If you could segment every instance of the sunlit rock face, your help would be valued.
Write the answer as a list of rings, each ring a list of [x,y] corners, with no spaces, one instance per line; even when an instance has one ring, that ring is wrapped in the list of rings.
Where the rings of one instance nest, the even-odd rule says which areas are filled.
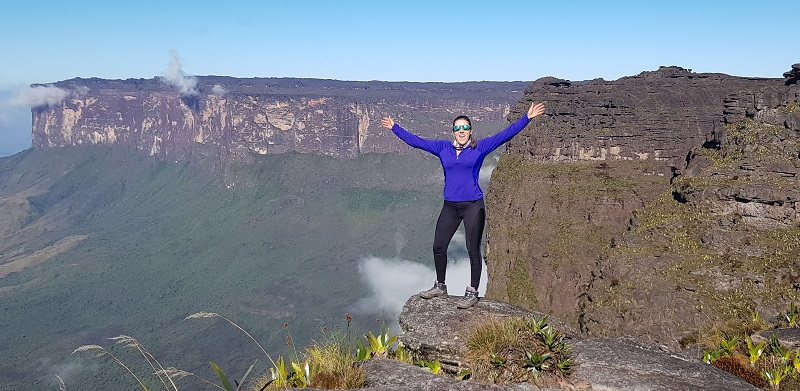
[[[55,83],[51,87],[62,89],[66,98],[59,103],[33,107],[33,148],[47,148],[83,144],[117,144],[145,152],[163,161],[187,161],[195,153],[212,151],[225,159],[245,160],[254,154],[281,153],[291,151],[320,154],[351,159],[362,153],[408,151],[408,147],[380,125],[380,117],[391,116],[401,125],[425,137],[450,138],[449,123],[458,115],[469,115],[475,123],[477,131],[484,136],[504,128],[511,103],[518,101],[528,82],[409,83],[403,82],[347,82],[330,80],[257,78],[251,79],[208,76],[197,78],[196,92],[184,96],[160,79],[103,80],[99,79],[74,79]]]

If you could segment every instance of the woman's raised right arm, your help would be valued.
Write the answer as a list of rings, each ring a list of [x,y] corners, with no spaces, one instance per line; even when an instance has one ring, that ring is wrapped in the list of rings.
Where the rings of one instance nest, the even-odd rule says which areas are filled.
[[[440,148],[437,144],[437,140],[433,140],[425,139],[414,134],[401,127],[399,124],[395,123],[391,117],[384,117],[381,121],[382,126],[389,129],[398,137],[412,147],[424,150],[438,156]]]

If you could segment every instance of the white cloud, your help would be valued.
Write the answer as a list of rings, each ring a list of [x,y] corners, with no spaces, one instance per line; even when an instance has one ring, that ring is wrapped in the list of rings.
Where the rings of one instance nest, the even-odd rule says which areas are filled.
[[[211,90],[212,94],[213,94],[220,96],[224,96],[226,93],[227,95],[227,90],[223,87],[219,85],[214,85]]]
[[[162,78],[168,84],[178,89],[180,95],[186,97],[199,95],[196,88],[197,84],[197,78],[193,76],[187,76],[183,70],[181,61],[176,50],[170,50],[170,54],[173,59],[168,65],[166,70],[164,70]]]
[[[353,312],[379,314],[390,320],[389,325],[395,334],[400,331],[397,320],[404,304],[412,296],[431,287],[436,279],[432,258],[429,267],[419,263],[398,258],[384,258],[371,256],[363,258],[359,265],[359,272],[362,279],[369,287],[370,293],[366,298],[360,300]],[[463,257],[449,262],[447,270],[447,279],[448,291],[450,295],[460,296],[470,283],[471,272],[469,258]],[[485,264],[481,275],[480,292],[484,291],[487,281]],[[463,246],[463,235],[456,234],[451,246]]]
[[[11,99],[10,104],[13,107],[28,107],[33,108],[35,107],[56,105],[61,103],[72,95],[72,93],[64,89],[51,85],[44,86],[39,85],[29,87],[17,90],[15,96]]]

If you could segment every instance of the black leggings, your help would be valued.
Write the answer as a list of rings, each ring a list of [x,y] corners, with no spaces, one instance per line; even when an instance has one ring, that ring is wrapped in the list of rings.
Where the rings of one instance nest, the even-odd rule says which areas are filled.
[[[482,266],[482,257],[480,249],[485,222],[485,207],[483,198],[475,201],[453,202],[445,200],[436,225],[433,247],[434,262],[438,281],[445,282],[447,262],[447,249],[451,240],[462,220],[464,224],[467,250],[469,255],[471,268],[471,286],[477,289],[479,285]]]

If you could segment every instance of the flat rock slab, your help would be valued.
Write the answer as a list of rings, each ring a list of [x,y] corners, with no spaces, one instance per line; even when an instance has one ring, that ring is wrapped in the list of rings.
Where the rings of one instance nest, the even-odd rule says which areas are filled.
[[[476,325],[495,319],[502,319],[511,317],[544,318],[545,314],[527,310],[505,303],[482,298],[474,307],[467,309],[457,309],[456,305],[460,297],[455,296],[441,297],[426,300],[414,295],[405,304],[399,317],[399,324],[404,333],[398,336],[399,342],[412,353],[430,360],[438,359],[446,370],[456,373],[462,366],[462,358],[466,352],[466,337]],[[576,338],[579,333],[556,318],[549,318],[548,323],[565,334],[569,338]]]
[[[707,390],[713,391],[748,390],[756,391],[760,389],[731,374],[710,365],[650,346],[631,338],[598,338],[586,339],[573,329],[556,318],[549,318],[548,322],[567,336],[575,357],[573,384],[584,384],[588,386],[579,388],[597,391],[628,391],[641,390],[664,391]],[[522,309],[506,303],[484,299],[468,310],[456,309],[457,296],[424,300],[415,295],[406,302],[398,320],[405,334],[398,336],[399,341],[411,352],[426,360],[440,360],[443,369],[454,372],[460,369],[466,349],[466,337],[474,326],[490,320],[513,317],[542,318],[545,314]],[[404,376],[414,377],[432,375],[424,369],[412,366],[387,369],[391,364],[371,362],[364,367],[379,374],[377,379],[368,375],[370,386],[393,387],[401,382]],[[442,384],[442,388],[414,388],[419,390],[438,389],[449,389],[451,378]],[[446,381],[438,378],[428,378],[437,384]],[[455,381],[470,386],[476,383]],[[522,384],[517,387],[535,387],[531,385]],[[566,385],[565,389],[575,389]]]
[[[435,390],[460,391],[500,391],[504,390],[527,391],[552,390],[553,389],[543,389],[527,383],[504,386],[457,380],[449,376],[433,374],[428,370],[420,367],[390,359],[370,359],[362,364],[366,377],[366,387],[362,391],[382,390],[431,391]]]
[[[800,345],[800,328],[780,328],[776,329],[763,331],[752,336],[751,339],[756,343],[764,342],[768,344],[773,334],[775,335],[782,346],[791,350],[797,349]]]
[[[635,340],[626,338],[614,339],[586,339],[574,342],[573,348],[576,362],[575,377],[589,382],[593,390],[600,391],[644,390],[655,391],[675,391],[698,390],[716,391],[749,390],[756,391],[760,389],[737,377],[708,364],[671,354],[653,347],[649,347]]]

